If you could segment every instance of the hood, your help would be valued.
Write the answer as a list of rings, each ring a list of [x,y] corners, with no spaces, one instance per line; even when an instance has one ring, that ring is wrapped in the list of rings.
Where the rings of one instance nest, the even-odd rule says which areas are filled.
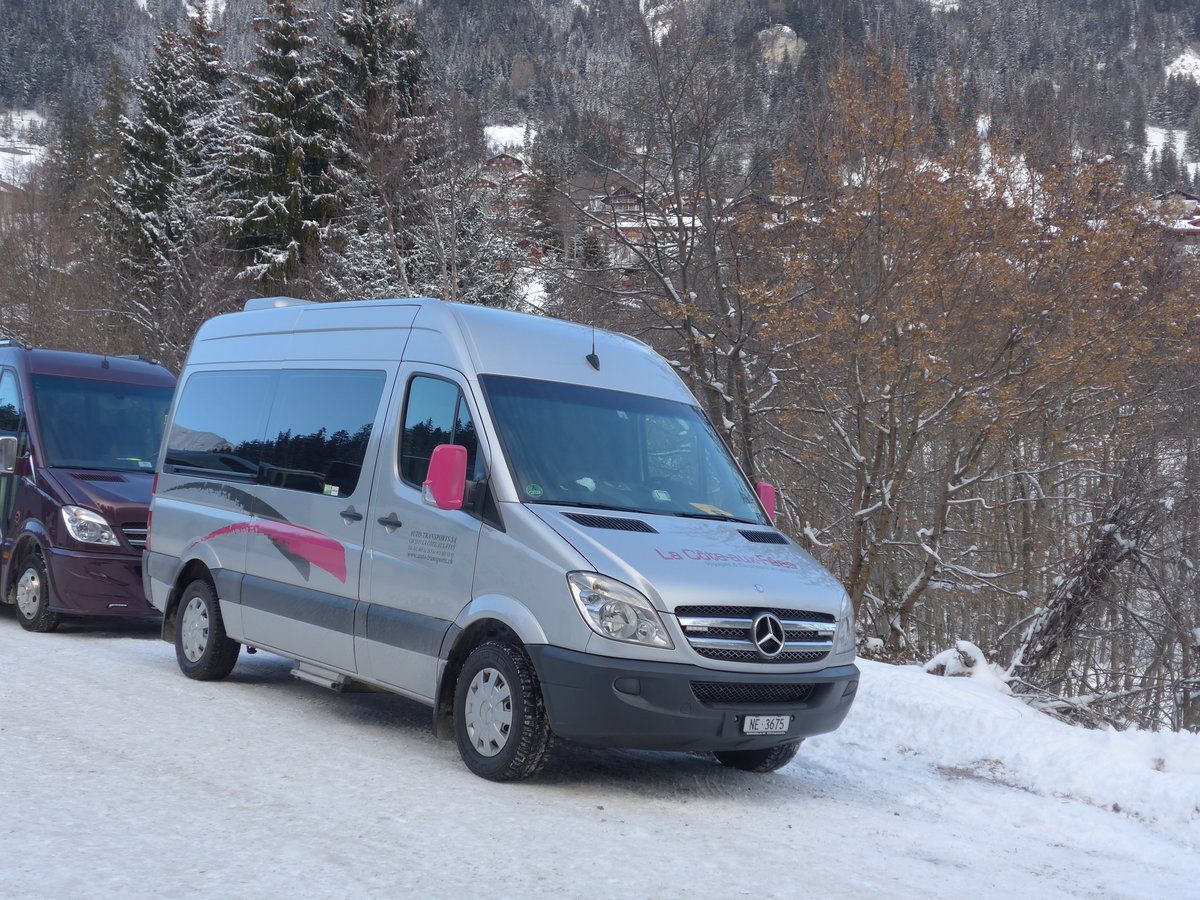
[[[566,540],[599,572],[641,589],[662,612],[674,612],[680,606],[705,605],[761,606],[838,614],[846,591],[820,563],[773,528],[737,522],[527,504],[530,509]]]
[[[65,501],[72,504],[97,510],[113,525],[119,527],[128,523],[145,523],[151,496],[154,472],[53,468],[44,471],[51,475],[55,483],[61,488]]]

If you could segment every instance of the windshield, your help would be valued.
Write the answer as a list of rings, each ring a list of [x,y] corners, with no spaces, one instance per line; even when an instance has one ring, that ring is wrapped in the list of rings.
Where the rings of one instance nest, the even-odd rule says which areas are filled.
[[[173,388],[35,374],[32,378],[34,400],[41,432],[42,449],[47,466],[113,470],[153,470]]]
[[[480,377],[519,491],[527,502],[600,508],[768,524],[753,493],[710,424],[693,405],[602,389],[501,376]]]

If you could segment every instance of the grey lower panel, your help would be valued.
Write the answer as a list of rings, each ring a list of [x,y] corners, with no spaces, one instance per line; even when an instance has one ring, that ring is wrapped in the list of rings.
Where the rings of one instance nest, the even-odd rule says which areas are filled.
[[[143,551],[143,569],[147,576],[154,579],[167,584],[173,583],[180,566],[180,561],[178,557],[151,551]]]
[[[445,634],[453,623],[443,619],[375,604],[363,604],[366,609],[365,615],[360,617],[363,629],[355,635],[380,643],[433,657],[438,657]]]
[[[355,608],[358,604],[357,600],[284,583],[247,575],[242,582],[240,602],[243,606],[294,620],[341,634],[351,635],[355,633]]]
[[[218,580],[218,591],[223,600],[240,604],[247,608],[294,620],[300,623],[436,658],[452,622],[440,618],[365,602],[248,575],[243,578],[229,575],[228,594],[224,588],[225,582]]]

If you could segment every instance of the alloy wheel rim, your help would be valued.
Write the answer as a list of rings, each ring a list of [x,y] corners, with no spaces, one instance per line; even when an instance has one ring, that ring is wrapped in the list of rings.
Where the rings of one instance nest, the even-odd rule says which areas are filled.
[[[512,693],[507,679],[498,669],[487,667],[476,673],[469,684],[465,700],[464,719],[467,734],[473,749],[483,757],[493,757],[503,750],[511,734],[512,726]]]
[[[195,663],[201,658],[207,645],[209,634],[209,618],[207,606],[201,597],[195,596],[188,601],[182,613],[181,632],[182,651],[189,662]]]
[[[17,582],[16,591],[16,603],[22,615],[27,619],[32,619],[37,613],[41,599],[42,583],[40,574],[36,568],[31,566],[24,571]]]

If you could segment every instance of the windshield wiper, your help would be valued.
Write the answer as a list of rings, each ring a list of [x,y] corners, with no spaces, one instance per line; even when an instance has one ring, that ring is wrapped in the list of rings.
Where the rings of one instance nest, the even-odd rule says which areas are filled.
[[[758,525],[762,523],[751,520],[740,519],[731,515],[726,515],[695,512],[677,512],[668,514],[680,517],[720,521],[733,522],[744,524]]]
[[[553,505],[580,508],[594,509],[647,514],[658,514],[650,510],[599,503],[592,503],[577,501],[555,500],[537,500],[528,502],[540,505]]]

